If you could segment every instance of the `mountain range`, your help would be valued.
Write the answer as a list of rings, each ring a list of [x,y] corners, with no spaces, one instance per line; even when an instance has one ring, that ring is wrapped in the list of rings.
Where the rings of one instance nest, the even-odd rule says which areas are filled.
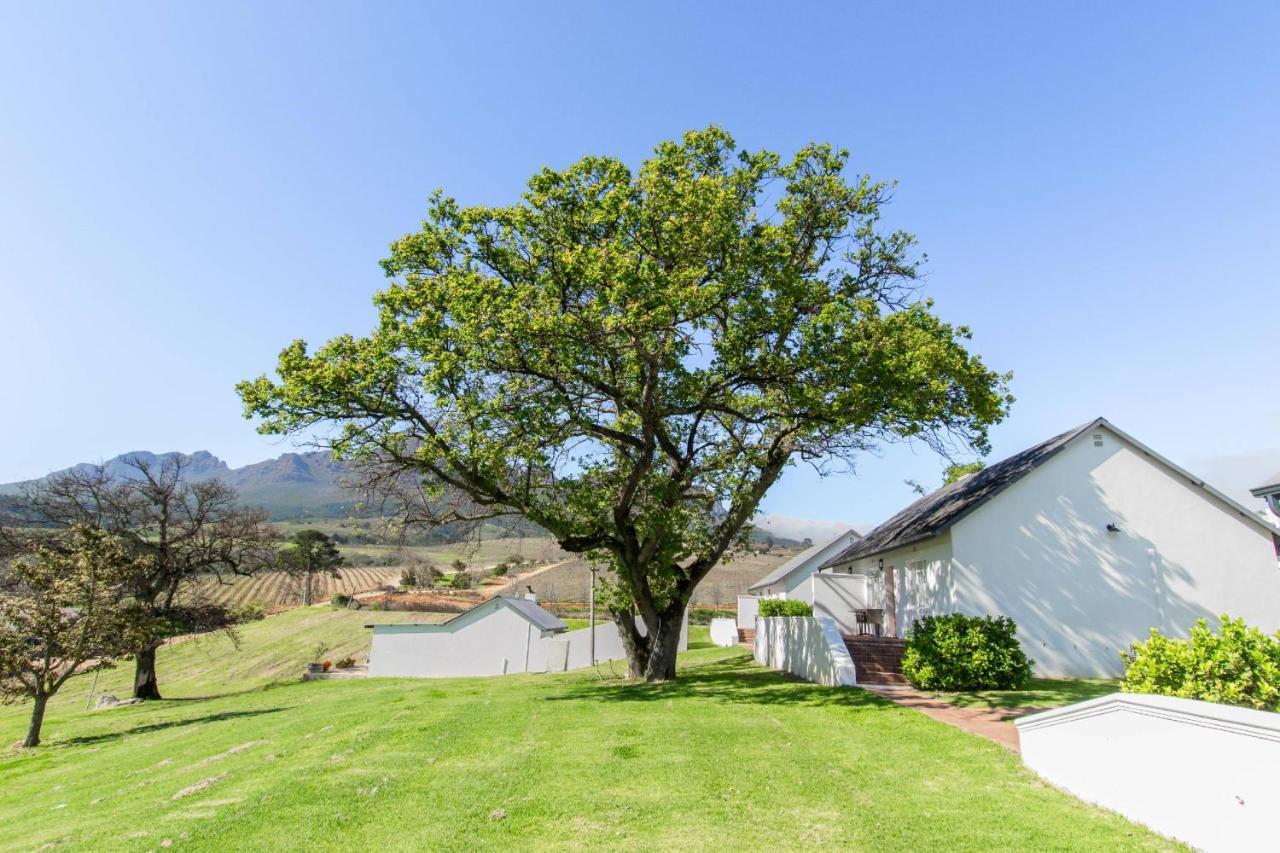
[[[342,484],[352,473],[348,464],[333,459],[328,451],[293,452],[235,469],[205,449],[193,453],[137,451],[121,454],[100,464],[111,474],[120,477],[137,476],[137,470],[127,463],[132,458],[154,465],[180,456],[185,462],[185,476],[193,481],[218,477],[236,489],[243,503],[267,509],[276,521],[304,517],[346,517],[357,511],[362,495]],[[780,544],[799,543],[808,538],[815,542],[830,538],[852,527],[864,534],[869,525],[806,519],[774,514],[760,514],[754,521],[756,538],[771,537]],[[28,482],[0,484],[0,497],[19,495]],[[96,467],[88,462],[53,472],[51,476],[77,471],[88,471]]]

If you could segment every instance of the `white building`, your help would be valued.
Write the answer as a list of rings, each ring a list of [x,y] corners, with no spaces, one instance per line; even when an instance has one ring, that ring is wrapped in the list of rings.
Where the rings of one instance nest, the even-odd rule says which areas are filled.
[[[883,610],[885,634],[902,637],[920,615],[956,612],[1012,616],[1021,641],[1041,676],[1112,677],[1122,673],[1121,651],[1156,627],[1170,635],[1185,636],[1196,619],[1226,613],[1270,632],[1280,629],[1280,576],[1277,531],[1259,517],[1107,422],[1101,417],[946,486],[917,501],[822,564],[821,574],[842,574],[860,584],[849,596],[866,608]]]
[[[569,632],[565,623],[537,604],[536,599],[496,596],[440,624],[370,624],[373,634],[369,660],[369,677],[436,677],[501,675],[513,673],[554,672],[591,666],[591,627]],[[594,626],[596,662],[626,659],[618,626],[610,621]],[[681,627],[679,650],[687,650],[688,613]]]
[[[738,628],[754,630],[759,598],[802,600],[813,606],[816,615],[827,615],[833,618],[842,631],[853,634],[857,629],[855,622],[856,610],[865,607],[862,579],[838,574],[818,574],[819,568],[829,560],[849,548],[862,537],[856,531],[849,529],[829,540],[816,544],[798,554],[749,587],[749,595],[738,596]]]
[[[1275,526],[1280,526],[1280,471],[1270,477],[1264,484],[1250,490],[1252,495],[1263,499],[1267,508],[1268,518]]]

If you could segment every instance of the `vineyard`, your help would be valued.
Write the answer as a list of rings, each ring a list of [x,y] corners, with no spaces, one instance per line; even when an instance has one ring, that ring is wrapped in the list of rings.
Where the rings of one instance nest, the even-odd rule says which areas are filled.
[[[238,577],[225,584],[211,578],[197,586],[193,591],[192,598],[233,608],[247,603],[256,602],[269,606],[297,604],[302,600],[302,579],[293,577],[282,571],[268,571],[245,577]],[[313,575],[313,601],[318,602],[326,601],[336,593],[352,594],[377,589],[398,583],[401,569],[397,567],[340,568],[338,579],[324,574]]]

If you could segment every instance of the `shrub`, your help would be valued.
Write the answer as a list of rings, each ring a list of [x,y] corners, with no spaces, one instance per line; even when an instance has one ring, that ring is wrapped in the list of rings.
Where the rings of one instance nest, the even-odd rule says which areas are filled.
[[[452,589],[463,590],[471,589],[472,584],[472,579],[469,573],[463,570],[459,570],[450,578],[449,585]]]
[[[455,559],[451,564],[451,566],[455,572],[460,572],[464,571],[467,567],[466,563],[460,559]]]
[[[509,563],[503,562],[494,566],[491,571],[494,576],[501,577],[507,575],[510,569]]]
[[[1016,637],[1016,623],[1008,617],[972,617],[957,613],[923,618],[915,621],[908,635],[902,664],[903,674],[913,686],[921,689],[954,691],[992,689],[1009,690],[1022,688],[1031,676],[1034,663],[1023,651]]]
[[[334,665],[336,669],[348,669],[355,666],[356,662],[354,657],[348,656],[337,661]]]
[[[1280,710],[1280,634],[1268,635],[1238,619],[1221,615],[1218,634],[1211,629],[1205,619],[1197,620],[1187,640],[1170,639],[1153,627],[1147,640],[1133,644],[1129,652],[1121,652],[1127,668],[1120,690],[1133,693],[1153,693],[1267,710]]]
[[[267,605],[260,601],[251,601],[242,604],[234,608],[229,615],[232,622],[237,624],[260,620],[266,617],[267,609]]]
[[[764,617],[780,616],[785,617],[808,617],[813,615],[812,607],[809,603],[797,600],[779,599],[761,599],[758,605],[758,615]]]
[[[337,593],[331,596],[330,605],[336,608],[345,608],[349,606],[352,600],[351,596],[341,593]]]

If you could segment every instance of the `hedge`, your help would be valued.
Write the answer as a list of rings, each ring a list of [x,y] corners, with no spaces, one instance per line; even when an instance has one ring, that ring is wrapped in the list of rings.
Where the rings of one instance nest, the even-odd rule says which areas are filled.
[[[957,613],[937,616],[928,616],[915,621],[908,635],[902,665],[903,674],[913,686],[922,689],[953,691],[992,689],[1010,690],[1022,688],[1032,675],[1034,661],[1026,656],[1016,638],[1016,623],[1008,617],[972,617]]]
[[[783,599],[761,599],[758,604],[758,615],[762,617],[808,617],[813,615],[812,605],[804,601]]]

